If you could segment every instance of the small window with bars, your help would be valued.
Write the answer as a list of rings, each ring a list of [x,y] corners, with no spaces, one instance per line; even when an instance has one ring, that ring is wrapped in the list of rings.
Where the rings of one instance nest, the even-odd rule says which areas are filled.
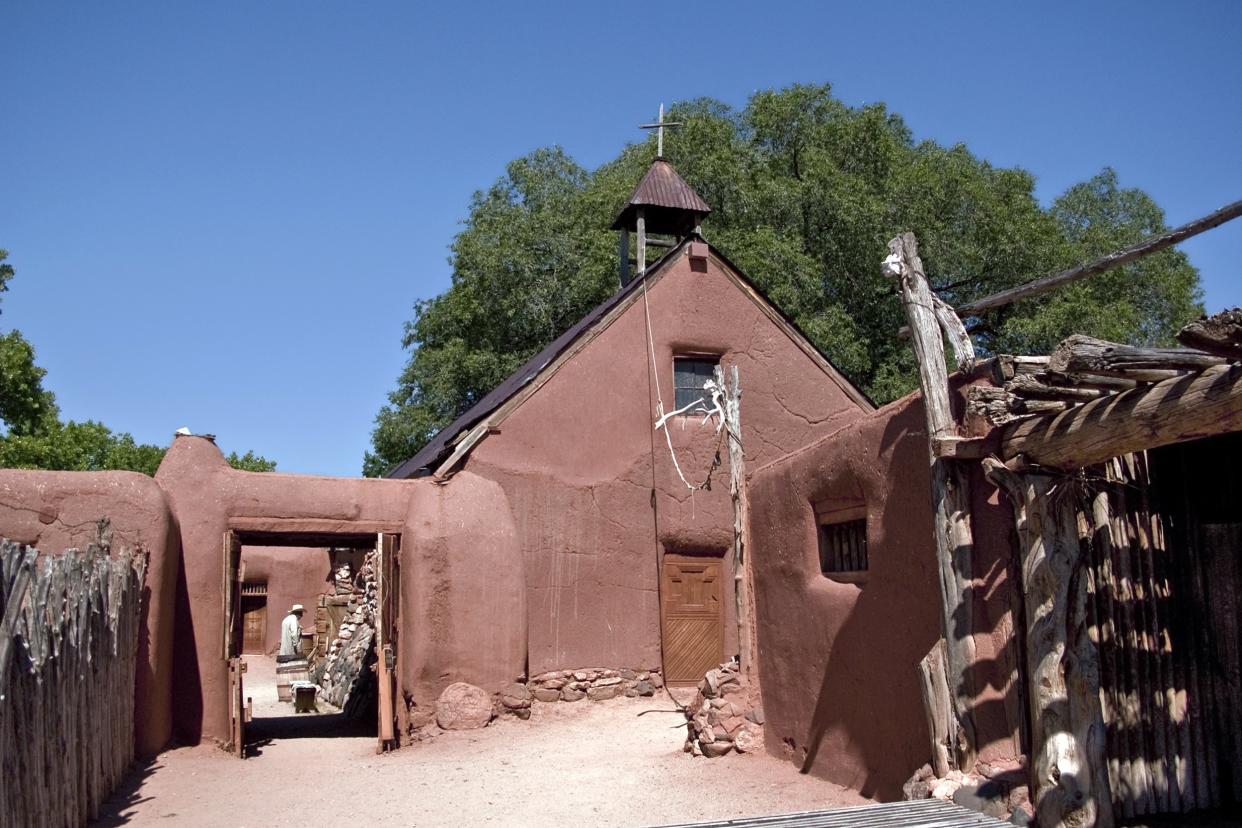
[[[241,595],[245,597],[262,597],[267,595],[267,582],[243,582],[241,586]]]
[[[826,577],[839,579],[843,576],[857,576],[868,571],[868,555],[866,525],[865,517],[855,519],[821,523],[819,527],[819,551],[821,573]]]
[[[698,402],[697,406],[687,409],[686,414],[709,410],[708,394],[704,389],[705,382],[713,379],[715,370],[719,363],[719,358],[712,356],[674,357],[675,410],[680,410]]]

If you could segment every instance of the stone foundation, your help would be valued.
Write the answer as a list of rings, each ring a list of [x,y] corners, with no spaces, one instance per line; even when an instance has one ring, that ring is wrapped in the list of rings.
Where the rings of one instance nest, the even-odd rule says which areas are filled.
[[[443,730],[485,727],[491,720],[501,716],[512,716],[522,720],[530,720],[534,703],[570,702],[583,700],[602,701],[619,697],[652,697],[664,684],[660,671],[598,668],[543,672],[528,681],[518,680],[506,686],[485,704],[479,700],[488,698],[483,690],[464,683],[453,684],[443,692],[436,704],[426,708],[411,704],[408,710],[410,740],[417,742],[433,737]]]
[[[601,701],[619,696],[630,697],[650,697],[665,684],[659,670],[645,670],[594,668],[583,668],[575,670],[561,670],[542,673],[530,679],[526,686],[534,700],[547,703],[559,701],[573,702],[585,699]]]
[[[763,713],[756,690],[747,686],[741,677],[736,662],[726,662],[708,672],[700,683],[694,701],[684,709],[687,720],[687,737],[683,750],[697,756],[718,757],[734,751],[746,753],[763,750]]]

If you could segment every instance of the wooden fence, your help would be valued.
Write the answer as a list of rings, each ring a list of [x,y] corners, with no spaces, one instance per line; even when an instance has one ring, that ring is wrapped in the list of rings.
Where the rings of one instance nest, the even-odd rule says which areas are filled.
[[[36,550],[4,540],[0,542],[0,775],[0,826],[78,826],[97,816],[98,808],[122,778],[134,756],[134,686],[141,603],[147,560],[144,553],[111,555],[93,544],[86,551],[70,550],[61,555],[40,555]]]

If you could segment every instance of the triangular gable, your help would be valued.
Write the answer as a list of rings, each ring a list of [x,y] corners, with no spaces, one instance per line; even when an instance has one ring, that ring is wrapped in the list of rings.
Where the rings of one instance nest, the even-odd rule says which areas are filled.
[[[542,386],[564,362],[570,359],[640,298],[643,286],[656,283],[665,270],[665,265],[676,260],[690,242],[706,243],[700,236],[690,235],[529,360],[467,411],[435,435],[423,449],[388,473],[389,478],[409,478],[433,473],[440,475],[447,473],[492,429],[497,427],[513,410]],[[708,250],[725,275],[835,383],[865,412],[873,411],[875,406],[866,395],[849,381],[809,340],[796,324],[778,309],[744,274],[709,243]]]

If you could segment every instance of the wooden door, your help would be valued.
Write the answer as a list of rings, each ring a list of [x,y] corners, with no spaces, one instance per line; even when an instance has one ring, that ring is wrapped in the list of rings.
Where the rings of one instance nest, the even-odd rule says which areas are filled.
[[[242,654],[263,654],[266,649],[267,605],[265,598],[259,598],[243,597],[242,628]]]
[[[697,684],[708,670],[719,665],[724,659],[724,629],[722,587],[722,559],[711,557],[689,557],[665,555],[662,572],[662,618],[663,654],[666,683],[673,685]]]
[[[395,576],[397,547],[395,535],[380,533],[377,538],[376,557],[376,628],[378,735],[377,753],[397,748],[396,700],[398,695],[395,665],[397,627],[398,587]]]

